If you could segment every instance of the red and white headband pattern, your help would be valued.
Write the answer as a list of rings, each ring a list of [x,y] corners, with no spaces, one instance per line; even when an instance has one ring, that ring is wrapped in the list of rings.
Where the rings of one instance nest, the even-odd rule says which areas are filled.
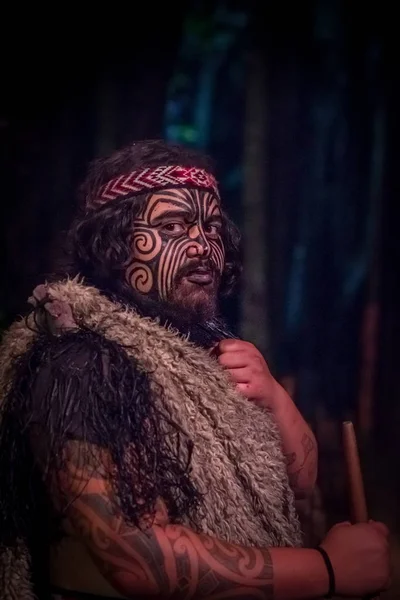
[[[185,167],[177,165],[163,166],[151,167],[134,171],[130,173],[116,177],[100,188],[99,192],[95,199],[88,203],[89,207],[102,205],[116,198],[169,188],[180,187],[191,187],[207,189],[211,191],[219,198],[219,194],[216,179],[206,170],[194,167]]]

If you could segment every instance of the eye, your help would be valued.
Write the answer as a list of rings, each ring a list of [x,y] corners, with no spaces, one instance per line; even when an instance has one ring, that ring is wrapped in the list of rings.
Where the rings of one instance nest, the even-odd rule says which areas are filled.
[[[221,232],[222,225],[218,223],[209,223],[205,225],[204,229],[206,233],[212,236],[219,236]]]
[[[184,232],[185,228],[183,224],[182,223],[174,222],[170,222],[172,223],[167,223],[163,225],[162,226],[162,230],[167,232],[168,233],[178,235]]]

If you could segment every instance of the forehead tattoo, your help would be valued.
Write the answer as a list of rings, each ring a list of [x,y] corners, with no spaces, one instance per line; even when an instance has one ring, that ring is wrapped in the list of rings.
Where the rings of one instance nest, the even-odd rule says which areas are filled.
[[[207,226],[220,222],[221,216],[219,201],[212,192],[184,189],[162,191],[151,196],[136,219],[133,243],[134,261],[128,271],[128,277],[133,287],[143,293],[147,294],[157,289],[161,298],[166,299],[172,287],[175,275],[187,261],[187,250],[197,245],[203,246],[203,256],[207,258],[221,274],[224,264],[224,248],[219,229],[210,234]],[[176,221],[186,223],[180,234],[172,235],[161,227],[166,222],[172,223]]]

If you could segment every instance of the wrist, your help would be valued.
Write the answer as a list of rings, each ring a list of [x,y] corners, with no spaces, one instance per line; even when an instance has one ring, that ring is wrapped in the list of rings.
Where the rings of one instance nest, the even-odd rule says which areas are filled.
[[[321,555],[316,549],[300,548],[272,548],[270,551],[273,567],[274,577],[274,596],[275,600],[280,600],[321,599],[326,595],[329,589],[329,575],[324,560]]]
[[[329,599],[334,597],[336,590],[336,586],[335,575],[331,561],[329,555],[323,547],[317,545],[316,549],[321,556],[325,564],[326,568],[328,574],[329,586],[327,594],[323,597]]]
[[[313,567],[314,593],[319,595],[317,596],[321,598],[326,598],[330,590],[330,579],[328,570],[324,559],[319,550],[315,549],[309,549],[313,554],[312,558],[313,562]]]
[[[287,412],[289,405],[293,403],[291,398],[283,387],[278,381],[274,379],[273,381],[271,397],[268,403],[271,410],[276,417],[279,417]]]

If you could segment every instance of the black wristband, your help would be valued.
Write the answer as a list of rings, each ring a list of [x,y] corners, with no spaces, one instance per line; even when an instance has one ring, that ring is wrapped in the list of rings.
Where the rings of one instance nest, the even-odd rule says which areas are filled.
[[[315,549],[319,552],[324,560],[328,572],[329,580],[329,589],[327,594],[323,597],[329,599],[334,596],[336,589],[335,580],[335,576],[331,561],[326,551],[322,547],[318,546]]]

